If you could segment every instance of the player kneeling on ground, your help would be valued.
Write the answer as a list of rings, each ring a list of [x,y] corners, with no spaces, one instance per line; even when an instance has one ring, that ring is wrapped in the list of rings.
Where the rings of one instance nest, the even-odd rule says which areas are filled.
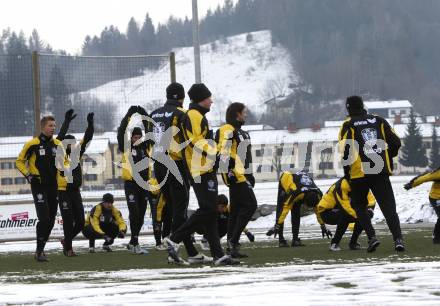
[[[94,207],[87,216],[84,229],[83,230],[83,234],[89,241],[89,249],[90,253],[95,253],[95,239],[104,238],[103,250],[108,252],[112,251],[110,247],[113,243],[115,238],[124,238],[127,230],[127,227],[123,219],[120,211],[113,205],[114,199],[113,195],[109,193],[103,195],[102,202]]]
[[[346,178],[341,178],[330,187],[317,206],[316,211],[317,220],[321,226],[323,239],[326,234],[329,239],[331,234],[324,224],[337,225],[335,234],[331,241],[330,251],[339,251],[342,249],[339,246],[340,242],[350,223],[355,222],[353,233],[348,247],[352,250],[360,250],[360,245],[358,239],[362,231],[362,228],[357,220],[356,213],[352,207],[350,201],[350,184]],[[371,219],[374,213],[374,208],[376,201],[370,190],[368,197],[368,211]]]
[[[418,186],[426,182],[433,182],[429,196],[429,200],[436,213],[438,218],[434,228],[433,235],[433,244],[440,244],[440,168],[438,168],[430,172],[419,175],[412,179],[412,180],[403,186],[407,190]]]
[[[284,221],[290,210],[291,212],[292,234],[292,247],[304,246],[298,237],[300,224],[300,214],[302,202],[304,203],[309,207],[316,207],[322,197],[322,193],[308,174],[304,172],[300,172],[293,174],[286,170],[280,177],[278,193],[277,206],[276,221],[275,226],[266,233],[267,236],[275,235],[279,234],[279,247],[287,247],[287,243],[283,235]]]

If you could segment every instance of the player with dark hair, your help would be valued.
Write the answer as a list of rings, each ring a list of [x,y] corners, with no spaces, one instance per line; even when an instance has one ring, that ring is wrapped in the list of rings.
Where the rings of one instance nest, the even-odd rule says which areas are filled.
[[[346,106],[349,116],[340,128],[339,139],[343,156],[342,160],[345,177],[350,180],[352,204],[360,224],[367,234],[369,241],[367,252],[374,252],[380,243],[376,236],[368,211],[368,194],[371,189],[383,214],[394,239],[394,249],[399,252],[405,250],[400,224],[399,217],[396,211],[396,203],[391,183],[389,178],[393,170],[393,157],[397,156],[402,142],[386,120],[379,116],[370,114],[365,110],[362,98],[358,96],[351,96],[346,99]]]
[[[134,167],[145,161],[149,162],[149,151],[148,144],[144,142],[139,143],[143,134],[142,128],[136,126],[131,131],[131,136],[127,128],[132,116],[136,113],[144,117],[148,116],[145,110],[139,106],[131,106],[122,120],[117,132],[118,148],[122,155],[122,178],[124,182],[124,188],[129,214],[131,237],[127,248],[135,254],[144,254],[148,252],[140,247],[138,237],[144,222],[145,215],[150,195],[149,191],[141,186],[141,182],[136,182],[134,171],[138,171]],[[137,172],[141,180],[146,183],[149,179],[149,174],[148,167],[143,167],[143,169]],[[145,129],[148,125],[144,118],[143,123]]]
[[[228,221],[228,235],[227,233],[228,246],[231,256],[235,258],[246,257],[246,255],[239,252],[239,241],[241,234],[257,208],[257,201],[253,189],[255,182],[251,167],[252,163],[251,144],[250,137],[248,133],[242,129],[247,117],[247,107],[242,103],[236,102],[229,105],[226,111],[226,124],[222,125],[218,130],[215,137],[218,144],[218,149],[220,153],[220,161],[226,161],[225,173],[221,173],[223,181],[229,187],[230,203],[230,213]],[[219,170],[223,172],[222,163]],[[241,149],[244,144],[246,150]]]
[[[83,230],[83,234],[89,241],[89,253],[95,253],[95,240],[100,238],[104,239],[104,243],[102,247],[103,251],[111,252],[112,250],[109,246],[113,244],[115,237],[124,238],[127,228],[120,211],[113,205],[114,201],[113,195],[109,193],[103,194],[102,202],[91,209],[90,213],[86,216],[85,226]]]
[[[361,249],[358,239],[362,231],[362,228],[357,220],[357,216],[351,205],[350,200],[351,187],[349,181],[345,178],[341,178],[331,186],[327,192],[323,196],[316,208],[315,212],[317,217],[318,222],[321,226],[323,239],[327,233],[326,224],[337,225],[335,234],[331,241],[330,246],[330,251],[337,251],[341,250],[339,244],[350,223],[355,223],[352,236],[348,247],[352,250],[357,250]],[[374,216],[375,199],[371,192],[368,193],[368,210],[370,218]]]
[[[292,247],[305,246],[298,237],[299,233],[301,212],[301,207],[303,203],[310,207],[315,208],[322,196],[322,193],[313,180],[307,173],[303,172],[292,173],[286,170],[281,176],[279,182],[277,205],[276,221],[274,227],[265,234],[268,236],[275,235],[279,234],[279,246],[284,248],[288,246],[283,234],[284,221],[290,211],[291,212],[292,234]]]
[[[191,183],[198,201],[199,207],[191,217],[178,229],[172,233],[170,237],[165,240],[168,246],[168,255],[176,262],[181,262],[182,259],[178,256],[179,243],[190,236],[199,228],[204,227],[206,231],[206,235],[210,246],[211,253],[215,265],[230,265],[240,263],[229,255],[225,255],[220,243],[217,226],[217,217],[216,204],[218,192],[218,185],[215,166],[217,158],[217,147],[213,140],[212,130],[210,132],[208,121],[205,116],[209,111],[213,102],[211,98],[211,93],[207,87],[203,84],[194,84],[188,92],[191,102],[189,109],[184,118],[182,126],[185,139],[189,143],[185,148],[183,152],[190,176]],[[209,260],[203,259],[204,263]]]
[[[70,257],[77,256],[73,250],[72,245],[72,241],[82,230],[84,226],[84,208],[80,188],[82,185],[82,174],[81,159],[88,145],[93,138],[94,130],[94,113],[89,113],[87,116],[88,125],[83,138],[79,144],[67,144],[64,160],[63,170],[58,170],[57,176],[58,192],[58,200],[63,221],[64,239],[60,240],[63,246],[63,252],[65,256]],[[67,135],[61,140],[68,139],[76,142],[74,135]]]
[[[189,203],[189,192],[190,188],[189,177],[185,161],[180,146],[184,142],[184,138],[181,128],[186,111],[183,107],[185,95],[184,87],[179,83],[174,82],[168,85],[166,89],[166,101],[164,105],[151,113],[151,117],[154,123],[150,125],[149,130],[154,134],[154,143],[152,151],[152,157],[154,161],[154,174],[158,182],[161,186],[161,193],[164,201],[167,205],[166,209],[168,214],[164,226],[168,225],[167,222],[171,220],[171,228],[165,227],[164,232],[175,232],[187,220],[187,211]],[[203,254],[199,254],[192,242],[190,234],[182,239],[190,262],[204,262],[206,259]],[[160,218],[164,217],[162,208],[160,211]],[[171,256],[168,260],[172,261],[174,260]]]

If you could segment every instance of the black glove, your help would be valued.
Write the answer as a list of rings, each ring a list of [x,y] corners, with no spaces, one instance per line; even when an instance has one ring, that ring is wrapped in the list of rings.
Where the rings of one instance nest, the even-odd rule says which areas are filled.
[[[332,232],[326,228],[325,224],[322,224],[321,226],[322,238],[325,238],[326,235],[329,240],[332,236]]]
[[[39,179],[36,177],[30,174],[31,175],[28,175],[25,177],[28,182],[28,183],[33,184],[39,183]]]
[[[65,120],[66,122],[70,122],[78,115],[74,114],[74,110],[73,109],[69,109],[65,114]]]
[[[87,121],[89,125],[93,125],[94,121],[94,113],[92,112],[88,114],[87,117]]]
[[[272,236],[273,234],[275,239],[278,234],[280,229],[280,225],[279,224],[275,224],[275,226],[268,230],[266,234],[268,236]]]
[[[127,114],[127,116],[131,117],[134,114],[138,112],[138,106],[131,106],[128,111]]]
[[[249,182],[253,189],[255,186],[255,177],[252,175],[246,175],[246,178],[248,182]]]
[[[124,238],[125,237],[125,233],[122,231],[120,231],[117,236],[119,238]]]
[[[145,109],[141,106],[138,106],[138,108],[137,113],[144,116],[148,116],[148,114]]]
[[[237,181],[235,174],[234,175],[233,170],[229,170],[227,175],[229,183],[231,184],[235,184]]]
[[[255,241],[255,237],[250,231],[246,231],[245,234],[249,240],[250,242],[254,242]]]
[[[409,182],[404,185],[404,189],[407,190],[409,190],[413,188],[412,183],[412,181]]]

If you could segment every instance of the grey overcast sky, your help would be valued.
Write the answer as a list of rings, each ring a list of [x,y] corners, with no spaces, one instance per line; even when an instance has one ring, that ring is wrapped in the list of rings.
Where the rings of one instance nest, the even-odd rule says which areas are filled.
[[[2,2],[0,13],[0,31],[8,27],[18,32],[22,29],[28,38],[33,29],[37,29],[42,39],[46,42],[51,44],[54,49],[63,49],[73,54],[78,53],[86,35],[99,35],[104,27],[113,24],[125,33],[129,19],[133,17],[141,24],[148,11],[156,26],[160,22],[165,22],[170,15],[181,17],[192,16],[192,0],[71,0],[9,0]],[[198,0],[199,16],[204,16],[208,8],[216,8],[218,4],[223,4],[224,0]]]

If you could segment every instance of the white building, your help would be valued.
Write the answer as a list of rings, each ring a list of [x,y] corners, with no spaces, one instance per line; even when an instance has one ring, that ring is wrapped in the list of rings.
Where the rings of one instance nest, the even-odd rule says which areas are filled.
[[[385,118],[393,118],[398,115],[402,117],[408,117],[410,113],[412,108],[412,104],[407,100],[392,100],[390,101],[365,101],[364,104],[366,109],[371,113],[376,114]]]

